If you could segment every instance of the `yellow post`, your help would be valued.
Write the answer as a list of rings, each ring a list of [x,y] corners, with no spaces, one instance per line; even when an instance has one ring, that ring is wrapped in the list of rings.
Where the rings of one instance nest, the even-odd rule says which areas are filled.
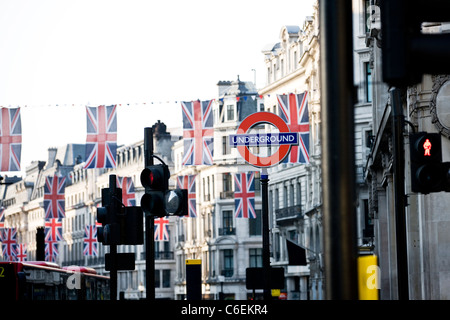
[[[377,300],[379,299],[380,277],[380,270],[377,263],[377,255],[366,255],[364,256],[358,256],[358,280],[359,296],[359,300]]]
[[[281,291],[280,289],[271,289],[271,293],[272,297],[277,297],[277,299],[280,295]]]

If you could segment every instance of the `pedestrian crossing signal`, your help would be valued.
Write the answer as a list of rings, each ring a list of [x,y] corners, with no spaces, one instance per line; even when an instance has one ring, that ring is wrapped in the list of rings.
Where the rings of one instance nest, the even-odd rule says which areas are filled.
[[[444,191],[445,185],[446,175],[444,171],[445,167],[442,162],[441,136],[437,133],[418,132],[410,135],[411,184],[411,191],[426,194],[434,192]]]
[[[430,156],[431,158],[431,152],[432,144],[428,138],[427,138],[424,143],[423,145],[424,151],[424,156]]]

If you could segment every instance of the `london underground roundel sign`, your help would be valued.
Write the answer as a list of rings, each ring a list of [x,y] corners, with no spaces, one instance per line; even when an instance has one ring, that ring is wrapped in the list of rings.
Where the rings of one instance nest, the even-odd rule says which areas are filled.
[[[243,120],[237,130],[237,135],[230,135],[230,144],[236,147],[243,158],[250,164],[261,168],[273,166],[281,162],[289,153],[292,144],[298,144],[298,134],[290,132],[288,125],[284,122],[282,118],[273,113],[267,112],[259,112],[250,115]],[[271,124],[280,130],[278,134],[248,134],[249,129],[260,123]],[[271,146],[273,145],[279,145],[278,151],[269,156],[257,156],[250,152],[249,146]]]

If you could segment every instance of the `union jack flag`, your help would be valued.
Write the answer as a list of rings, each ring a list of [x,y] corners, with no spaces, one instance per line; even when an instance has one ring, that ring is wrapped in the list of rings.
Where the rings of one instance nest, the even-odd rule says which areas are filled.
[[[59,254],[58,247],[58,243],[55,241],[46,241],[45,244],[45,261],[52,262],[56,262],[56,259]]]
[[[280,110],[280,116],[287,124],[291,132],[299,132],[299,142],[298,146],[294,145],[291,148],[289,158],[284,159],[284,162],[297,163],[309,163],[309,131],[310,127],[309,125],[308,98],[308,94],[306,91],[301,94],[277,95],[278,103]]]
[[[5,227],[5,209],[4,207],[0,207],[0,243],[2,240],[3,234],[3,230]]]
[[[60,218],[50,218],[52,219],[47,219],[45,222],[45,240],[48,241],[61,241],[63,237],[62,236],[62,219]]]
[[[27,251],[26,244],[18,244],[17,247],[17,253],[16,260],[20,262],[25,261],[27,261]]]
[[[17,233],[16,228],[6,228],[8,229],[4,229],[2,243],[2,253],[4,257],[5,257],[7,261],[15,261],[15,259],[17,255],[17,239],[16,241]]]
[[[122,201],[125,206],[134,206],[136,205],[135,194],[135,190],[133,180],[129,177],[121,177],[117,176],[117,187],[121,188],[122,190]]]
[[[97,229],[96,225],[89,225],[85,227],[84,240],[83,239],[84,244],[84,247],[83,252],[84,256],[97,256],[98,254],[97,230]]]
[[[159,218],[154,220],[154,230],[155,228],[154,239],[156,241],[169,241],[169,220],[165,217],[161,218]]]
[[[196,175],[186,175],[182,176],[178,176],[177,179],[177,187],[181,189],[187,189],[188,191],[188,217],[193,217],[193,218],[197,217],[196,204],[196,185],[195,181],[196,179]]]
[[[56,175],[52,177],[50,176],[46,177],[44,188],[44,201],[45,219],[56,218],[65,218],[65,185],[66,177],[57,177]]]
[[[0,121],[1,122],[0,129],[0,159],[1,163],[0,167],[0,171],[21,171],[20,164],[21,152],[22,134],[21,123],[20,108],[11,109],[5,108],[1,108]]]
[[[249,173],[235,173],[235,190],[234,194],[235,200],[235,218],[256,218],[255,203],[255,184],[254,179],[255,175],[254,171]]]
[[[85,168],[116,168],[117,134],[117,126],[116,105],[106,106],[102,105],[98,107],[86,107],[87,115],[87,131],[86,154],[86,161]]]
[[[212,100],[204,101],[197,100],[192,102],[181,102],[182,110],[183,122],[184,156],[182,162],[183,165],[213,165],[213,153],[214,149],[213,138],[214,133],[213,124]]]

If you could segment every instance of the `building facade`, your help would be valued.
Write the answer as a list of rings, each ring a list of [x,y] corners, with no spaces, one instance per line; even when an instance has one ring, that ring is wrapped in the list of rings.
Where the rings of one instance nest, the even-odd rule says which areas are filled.
[[[252,297],[252,291],[246,289],[245,275],[247,267],[262,267],[261,200],[259,189],[259,172],[253,167],[244,163],[236,149],[229,145],[229,135],[236,132],[238,126],[243,119],[259,109],[261,102],[253,83],[240,81],[239,77],[234,81],[218,81],[218,97],[213,104],[214,132],[214,164],[209,166],[181,166],[183,155],[183,139],[174,144],[173,153],[175,161],[173,175],[173,179],[179,176],[196,176],[196,186],[197,216],[178,218],[176,231],[178,240],[175,251],[177,271],[175,293],[177,299],[184,299],[186,294],[186,272],[185,263],[186,259],[200,259],[202,264],[202,291],[203,299],[234,299],[245,300]],[[235,218],[235,174],[254,172],[256,218]]]
[[[280,114],[277,96],[290,93],[307,95],[309,126],[309,162],[305,164],[282,163],[269,169],[269,217],[271,266],[284,268],[285,288],[281,291],[290,300],[324,299],[323,229],[322,212],[321,114],[320,61],[318,7],[316,2],[312,17],[306,17],[302,26],[281,26],[279,39],[262,50],[266,65],[266,86],[257,90],[252,83],[239,80],[217,82],[218,93],[212,104],[214,124],[214,165],[182,166],[184,148],[181,127],[168,133],[162,122],[155,123],[154,150],[170,167],[172,188],[180,176],[195,176],[196,217],[169,217],[169,241],[157,241],[155,245],[156,299],[186,299],[186,259],[201,259],[203,299],[232,299],[243,300],[262,297],[262,291],[246,289],[246,268],[262,266],[262,229],[260,181],[260,170],[246,163],[229,142],[229,135],[235,133],[242,120],[254,112],[265,111]],[[378,257],[380,298],[387,300],[398,299],[397,236],[395,227],[392,122],[392,103],[389,95],[391,90],[382,80],[380,29],[376,0],[353,0],[353,24],[355,104],[355,150],[357,189],[356,208],[358,254],[374,254]],[[56,174],[66,176],[66,216],[63,220],[63,237],[57,262],[62,265],[88,265],[104,273],[104,254],[109,251],[107,246],[98,245],[99,256],[83,256],[84,226],[95,224],[96,208],[101,204],[101,189],[108,187],[110,174],[131,177],[135,187],[137,206],[144,191],[138,178],[144,164],[143,140],[134,144],[118,148],[117,169],[85,170],[80,160],[84,158],[84,146],[71,144],[60,148],[49,148],[49,160],[32,162],[23,179],[8,178],[11,184],[0,187],[7,226],[18,229],[18,242],[28,243],[28,260],[36,259],[35,229],[44,224],[43,189],[45,176]],[[441,133],[443,161],[450,161],[450,75],[426,75],[421,83],[407,88],[402,95],[403,114],[408,122],[404,128],[405,175],[407,240],[408,290],[410,299],[450,299],[450,253],[447,227],[450,223],[446,208],[450,206],[450,199],[445,192],[422,194],[411,192],[409,144],[408,136],[413,130]],[[120,246],[119,252],[135,252],[136,270],[120,271],[118,289],[128,299],[145,298],[145,246]],[[235,213],[236,173],[254,172],[256,218],[236,218]],[[305,249],[307,265],[291,265],[289,259],[288,240]],[[423,25],[424,32],[450,32],[449,24],[436,23]],[[271,125],[259,125],[254,130],[273,132]],[[270,151],[253,148],[253,152],[262,154]]]
[[[378,1],[353,1],[354,16],[357,17],[355,25],[359,28],[360,52],[367,56],[368,69],[363,69],[367,74],[361,73],[362,78],[370,75],[373,86],[367,97],[371,97],[370,106],[372,113],[372,136],[364,170],[364,177],[369,187],[368,198],[368,217],[373,220],[373,252],[378,256],[380,271],[380,298],[390,300],[399,298],[399,291],[404,289],[399,287],[398,279],[399,275],[397,253],[399,246],[395,225],[396,211],[394,205],[395,198],[394,183],[400,183],[405,190],[406,202],[405,210],[406,218],[406,243],[401,249],[406,251],[407,274],[401,274],[406,280],[408,298],[414,300],[444,300],[450,298],[449,273],[450,249],[447,228],[449,221],[446,208],[450,205],[450,197],[444,192],[426,194],[414,193],[411,189],[411,178],[409,144],[409,134],[415,131],[420,132],[439,133],[441,137],[443,161],[450,161],[450,124],[448,117],[450,108],[449,97],[450,79],[448,75],[425,75],[421,83],[409,87],[401,92],[401,108],[406,121],[403,129],[404,163],[405,181],[395,181],[393,170],[394,153],[392,153],[393,143],[393,108],[390,96],[390,88],[382,82],[381,44]],[[422,25],[422,33],[436,33],[449,32],[449,23],[427,23]]]
[[[95,225],[96,221],[96,208],[101,206],[101,189],[109,187],[109,176],[113,174],[119,177],[130,177],[134,184],[136,205],[139,205],[141,196],[144,192],[138,176],[144,167],[144,149],[143,140],[131,145],[119,147],[117,151],[117,166],[113,169],[84,169],[84,158],[85,146],[70,144],[57,148],[50,148],[48,161],[35,161],[28,167],[24,178],[6,178],[13,183],[4,187],[2,205],[5,209],[5,227],[17,229],[17,243],[27,243],[27,261],[37,260],[36,251],[36,228],[44,227],[45,215],[43,202],[45,177],[56,175],[66,177],[65,198],[65,216],[62,220],[62,240],[58,242],[58,253],[53,261],[62,266],[88,266],[95,269],[100,274],[108,274],[104,268],[105,262],[104,255],[109,252],[109,247],[97,242],[98,255],[85,255],[83,251],[85,235],[85,227]],[[175,265],[174,254],[175,238],[171,237],[168,241],[156,241],[155,246],[155,297],[159,299],[174,299],[174,287]],[[136,299],[145,298],[146,275],[145,270],[145,245],[123,245],[118,247],[118,252],[131,252],[135,254],[135,271],[118,271],[118,293],[127,299]],[[172,171],[171,147],[173,143],[172,136],[168,133],[164,124],[158,121],[153,127],[154,133],[154,153],[166,162]],[[172,221],[169,230],[174,228]],[[170,236],[176,234],[169,231]]]
[[[260,89],[259,93],[265,97],[264,101],[265,111],[272,112],[280,115],[279,105],[277,95],[292,94],[303,94],[307,95],[309,127],[309,161],[305,164],[282,163],[269,169],[269,204],[272,250],[271,265],[284,268],[286,282],[285,289],[288,300],[307,299],[319,300],[324,298],[324,288],[322,226],[321,170],[320,113],[319,44],[318,8],[316,3],[314,9],[313,16],[306,17],[303,26],[283,26],[280,31],[279,41],[263,50],[267,72],[267,83],[265,87]],[[307,266],[289,265],[289,253],[287,249],[287,241],[292,241],[306,250]]]
[[[276,95],[307,92],[308,98],[310,133],[310,160],[308,164],[281,164],[270,169],[269,174],[270,180],[269,184],[272,231],[272,264],[285,267],[286,287],[288,299],[323,299],[325,286],[323,256],[321,151],[321,95],[319,75],[320,62],[318,6],[318,1],[314,6],[313,15],[306,18],[302,27],[292,26],[284,26],[280,31],[279,42],[269,46],[264,51],[267,73],[267,85],[258,92],[264,96],[265,110],[280,114]],[[373,254],[373,220],[369,210],[369,189],[364,175],[366,163],[370,153],[371,144],[373,140],[372,121],[373,81],[370,49],[366,45],[366,22],[363,15],[358,15],[354,25],[354,75],[357,99],[354,106],[355,144],[355,163],[357,192],[356,207],[357,238],[358,254]],[[286,240],[290,240],[306,249],[307,255],[307,266],[297,266],[289,265],[289,254],[287,250]],[[370,3],[366,1],[354,2],[354,11],[367,12]]]
[[[373,216],[369,211],[370,199],[369,187],[365,178],[366,168],[374,138],[373,127],[373,105],[376,98],[373,91],[382,86],[378,79],[374,79],[372,74],[374,66],[372,62],[373,56],[367,41],[368,24],[367,19],[369,15],[368,12],[372,9],[370,1],[353,1],[353,11],[362,13],[354,15],[353,26],[353,41],[354,53],[353,57],[354,65],[354,81],[356,92],[356,99],[354,107],[355,127],[355,145],[356,185],[358,193],[357,212],[357,226],[358,232],[357,236],[359,249],[360,254],[368,254],[373,253],[373,243],[374,233]]]

